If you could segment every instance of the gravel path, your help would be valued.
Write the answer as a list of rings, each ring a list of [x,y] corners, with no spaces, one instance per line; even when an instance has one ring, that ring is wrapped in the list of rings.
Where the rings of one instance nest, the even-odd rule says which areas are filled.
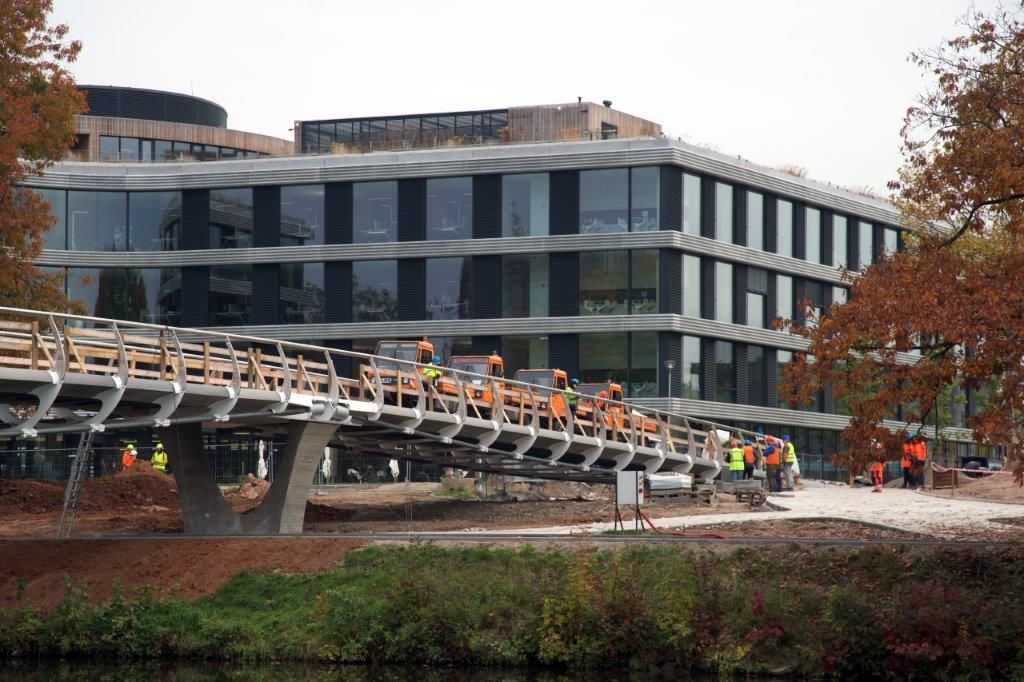
[[[870,488],[850,488],[846,486],[807,481],[800,491],[769,496],[770,503],[782,509],[778,511],[757,511],[746,513],[712,514],[695,517],[670,517],[654,520],[658,528],[691,528],[750,520],[762,522],[774,519],[837,519],[881,525],[897,529],[951,539],[1024,538],[1021,527],[989,520],[995,518],[1024,518],[1024,507],[1019,505],[935,497],[900,489],[886,489],[881,493],[872,493]],[[599,533],[612,528],[612,523],[595,523],[577,526],[558,526],[508,531],[519,533]]]

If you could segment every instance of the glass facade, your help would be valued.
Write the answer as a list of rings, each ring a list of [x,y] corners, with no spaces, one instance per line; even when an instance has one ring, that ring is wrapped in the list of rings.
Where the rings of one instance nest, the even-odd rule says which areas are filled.
[[[580,334],[579,341],[580,380],[584,383],[597,383],[612,382],[622,384],[624,396],[636,398],[657,396],[658,367],[657,332],[635,332],[631,333],[604,333]]]
[[[210,248],[217,249],[250,248],[253,246],[253,204],[252,191],[249,187],[238,189],[211,189],[209,196]]]
[[[683,258],[683,315],[694,318],[701,318],[701,291],[700,260],[698,256],[686,254]]]
[[[43,189],[32,189],[34,193],[40,196],[50,204],[50,214],[56,218],[54,225],[45,234],[45,248],[63,250],[67,248],[66,207],[67,196],[65,190]]]
[[[693,399],[700,399],[701,353],[701,339],[693,336],[682,336],[681,372],[680,377],[682,387],[682,398]]]
[[[336,153],[443,146],[456,141],[462,144],[495,140],[511,141],[508,109],[423,114],[410,116],[302,121],[300,132],[302,153]]]
[[[805,243],[806,249],[806,260],[812,263],[821,263],[821,212],[817,209],[806,207],[805,212],[806,239]]]
[[[756,192],[747,191],[747,246],[753,249],[764,250],[764,196]]]
[[[722,262],[715,262],[715,320],[719,322],[732,323],[734,319],[733,314],[733,264]]]
[[[656,167],[640,167],[631,169],[630,228],[633,232],[648,231],[654,231],[660,229],[660,169]]]
[[[618,169],[580,171],[580,233],[586,234],[595,233],[628,232],[629,194],[629,170],[624,168]]]
[[[885,228],[883,232],[884,236],[884,251],[886,255],[890,255],[896,253],[898,249],[898,234],[897,230],[890,228]]]
[[[727,341],[715,340],[715,372],[715,398],[716,402],[736,403],[736,378],[734,350],[733,343]]]
[[[138,275],[129,276],[129,271],[123,268],[68,268],[66,283],[69,297],[82,303],[85,309],[85,314],[91,316],[124,319],[129,311],[144,306],[144,298],[141,291],[133,285],[137,283]],[[137,297],[142,300],[137,303],[130,303],[129,299]]]
[[[655,314],[659,312],[659,269],[660,255],[657,250],[632,250],[631,255],[631,273],[630,302],[629,313],[634,315],[643,314]]]
[[[166,140],[129,137],[109,136],[100,136],[100,147],[99,160],[139,163],[178,161],[209,161],[264,157],[269,155],[261,152],[244,150],[236,148]]]
[[[173,251],[178,249],[181,225],[181,192],[133,192],[128,195],[129,251]]]
[[[548,359],[549,349],[548,336],[503,336],[501,340],[501,353],[504,363],[506,377],[513,378],[516,372],[521,369],[543,368],[548,366]]]
[[[472,259],[468,257],[456,257],[454,258],[434,258],[426,259],[426,319],[437,320],[445,320],[464,319],[469,317],[472,292]]]
[[[211,265],[209,276],[209,324],[213,326],[233,326],[251,324],[252,286],[252,266],[247,264]]]
[[[790,276],[781,275],[777,275],[776,306],[776,316],[786,319],[792,319],[794,314],[794,296],[793,281]]]
[[[761,294],[747,291],[746,296],[746,306],[747,326],[759,328],[763,328],[765,323],[764,316],[765,297]]]
[[[298,185],[296,186],[282,186],[280,200],[281,208],[281,246],[320,245],[324,244],[325,235],[324,224],[324,185]]]
[[[353,184],[353,243],[397,242],[398,194],[398,184],[395,180],[381,182],[362,182]]]
[[[68,249],[74,251],[125,251],[127,238],[127,207],[126,194],[121,192],[68,191]]]
[[[683,173],[683,233],[699,236],[701,232],[700,228],[701,206],[701,177]]]
[[[716,200],[715,225],[716,229],[715,235],[717,240],[730,243],[733,242],[734,231],[733,226],[733,189],[731,185],[718,182],[716,186],[715,196]]]
[[[873,263],[874,259],[874,254],[873,247],[874,243],[873,232],[873,227],[869,222],[859,221],[858,226],[858,239],[859,263],[862,268]]]
[[[453,178],[431,178],[426,181],[427,201],[427,216],[426,235],[428,241],[439,240],[468,239],[473,237],[473,190],[471,177],[457,177]]]
[[[657,250],[637,250],[633,251],[600,251],[579,253],[579,315],[598,315],[653,314],[659,312],[658,292],[659,282],[659,254]]]
[[[502,237],[539,236],[549,235],[549,218],[550,182],[548,173],[507,175],[502,176]]]
[[[181,293],[182,276],[180,268],[146,268],[127,271],[128,282],[133,293],[128,299],[127,319],[156,324],[180,325]]]
[[[379,261],[357,261],[352,263],[352,295],[353,301],[352,310],[353,322],[368,322],[391,321],[397,319],[398,271],[396,260],[383,260]]]
[[[502,318],[529,317],[547,317],[549,298],[549,256],[544,254],[502,256]]]
[[[832,229],[833,241],[833,258],[832,265],[835,267],[848,267],[848,250],[847,246],[848,232],[848,221],[846,217],[834,214],[832,218],[833,222]]]
[[[781,350],[776,350],[776,361],[777,375],[779,382],[783,381],[783,373],[785,366],[793,360],[793,354],[791,351]],[[780,408],[788,408],[789,406],[788,402],[782,399],[782,396],[780,392],[778,403]]]
[[[324,322],[324,304],[325,292],[323,263],[285,263],[280,265],[280,318],[282,324],[319,324]]]
[[[779,199],[777,202],[777,253],[789,257],[793,257],[793,205],[791,202]]]
[[[630,337],[630,358],[629,377],[627,383],[624,387],[626,396],[636,398],[655,397],[659,395],[658,388],[658,373],[659,369],[658,354],[658,337],[657,332],[631,332]]]

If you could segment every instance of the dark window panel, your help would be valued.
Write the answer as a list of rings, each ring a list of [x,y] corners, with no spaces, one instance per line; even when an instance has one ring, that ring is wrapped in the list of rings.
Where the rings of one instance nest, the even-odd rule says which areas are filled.
[[[551,235],[577,234],[579,226],[579,171],[557,171],[550,174],[550,212],[549,229]]]
[[[703,177],[700,184],[701,198],[700,235],[710,239],[714,239],[716,230],[716,182],[709,178]]]
[[[350,283],[351,289],[351,322],[373,322],[399,320],[399,260],[382,260],[380,261],[359,261],[352,263]]]
[[[324,195],[325,244],[345,244],[352,243],[353,207],[353,194],[352,183],[343,182],[325,184],[325,197]]]
[[[280,211],[278,217],[279,224],[278,237],[281,246],[304,246],[325,244],[325,186],[318,184],[298,185],[280,187]]]
[[[564,370],[569,378],[578,377],[579,369],[579,339],[577,334],[550,334],[549,339],[549,367]]]
[[[352,186],[352,211],[351,234],[354,243],[368,243],[395,242],[398,237],[398,201],[399,183],[395,181],[355,183]]]
[[[502,236],[502,204],[501,195],[502,177],[498,175],[479,175],[472,178],[472,213],[474,217],[473,236],[477,238],[496,238]]]
[[[485,319],[500,318],[502,314],[502,256],[494,255],[487,256],[475,256],[471,259],[472,263],[472,281],[471,318],[476,319]]]
[[[578,277],[579,263],[579,254],[571,252],[550,253],[549,270],[549,312],[552,317],[569,316],[577,316],[579,312],[579,281]]]
[[[660,166],[661,178],[661,194],[660,198],[661,230],[682,230],[683,190],[683,174],[680,168],[673,166]]]
[[[277,186],[260,186],[253,189],[252,193],[253,199],[253,224],[252,247],[275,247],[281,245],[282,218],[281,188]]]
[[[426,183],[425,179],[416,178],[400,180],[398,186],[398,235],[399,241],[424,241],[426,237]]]

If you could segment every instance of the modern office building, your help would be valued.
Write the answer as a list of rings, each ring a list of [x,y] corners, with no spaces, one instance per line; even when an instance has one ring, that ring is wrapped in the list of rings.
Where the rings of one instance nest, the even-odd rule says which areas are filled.
[[[195,327],[209,327],[370,352],[378,338],[430,336],[442,354],[500,351],[510,375],[521,367],[560,367],[584,381],[618,380],[631,400],[686,414],[790,433],[806,452],[827,453],[838,448],[837,432],[846,422],[828,391],[810,408],[793,409],[780,402],[775,383],[781,369],[802,346],[801,340],[771,328],[776,316],[804,319],[797,301],[809,300],[821,311],[845,297],[839,267],[857,269],[900,247],[900,214],[884,202],[662,137],[658,125],[593,103],[536,107],[536,137],[552,141],[505,143],[510,121],[525,120],[524,108],[465,113],[471,132],[455,140],[460,113],[296,123],[296,146],[317,154],[174,163],[61,162],[30,184],[49,200],[58,219],[38,264],[66,270],[68,291],[95,315]],[[359,152],[373,140],[410,140],[427,126],[431,132],[404,151]],[[405,132],[376,139],[373,121],[392,121],[382,128]],[[439,125],[453,125],[447,144],[437,144]],[[641,128],[655,135],[627,138]]]

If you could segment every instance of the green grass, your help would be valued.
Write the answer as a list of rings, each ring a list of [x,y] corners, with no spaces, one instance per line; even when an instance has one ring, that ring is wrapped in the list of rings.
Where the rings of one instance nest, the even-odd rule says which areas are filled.
[[[283,660],[386,664],[653,668],[667,665],[722,674],[760,674],[783,668],[800,675],[873,676],[883,669],[898,677],[1003,678],[1022,673],[1024,578],[1020,551],[867,549],[845,552],[797,548],[745,548],[727,554],[697,553],[675,546],[633,547],[613,551],[482,548],[441,548],[428,543],[395,548],[369,547],[349,554],[337,569],[312,576],[242,571],[214,595],[192,602],[143,587],[94,605],[72,584],[58,607],[44,618],[32,610],[0,611],[0,655],[23,657],[111,658],[138,660],[157,658],[245,661]]]

